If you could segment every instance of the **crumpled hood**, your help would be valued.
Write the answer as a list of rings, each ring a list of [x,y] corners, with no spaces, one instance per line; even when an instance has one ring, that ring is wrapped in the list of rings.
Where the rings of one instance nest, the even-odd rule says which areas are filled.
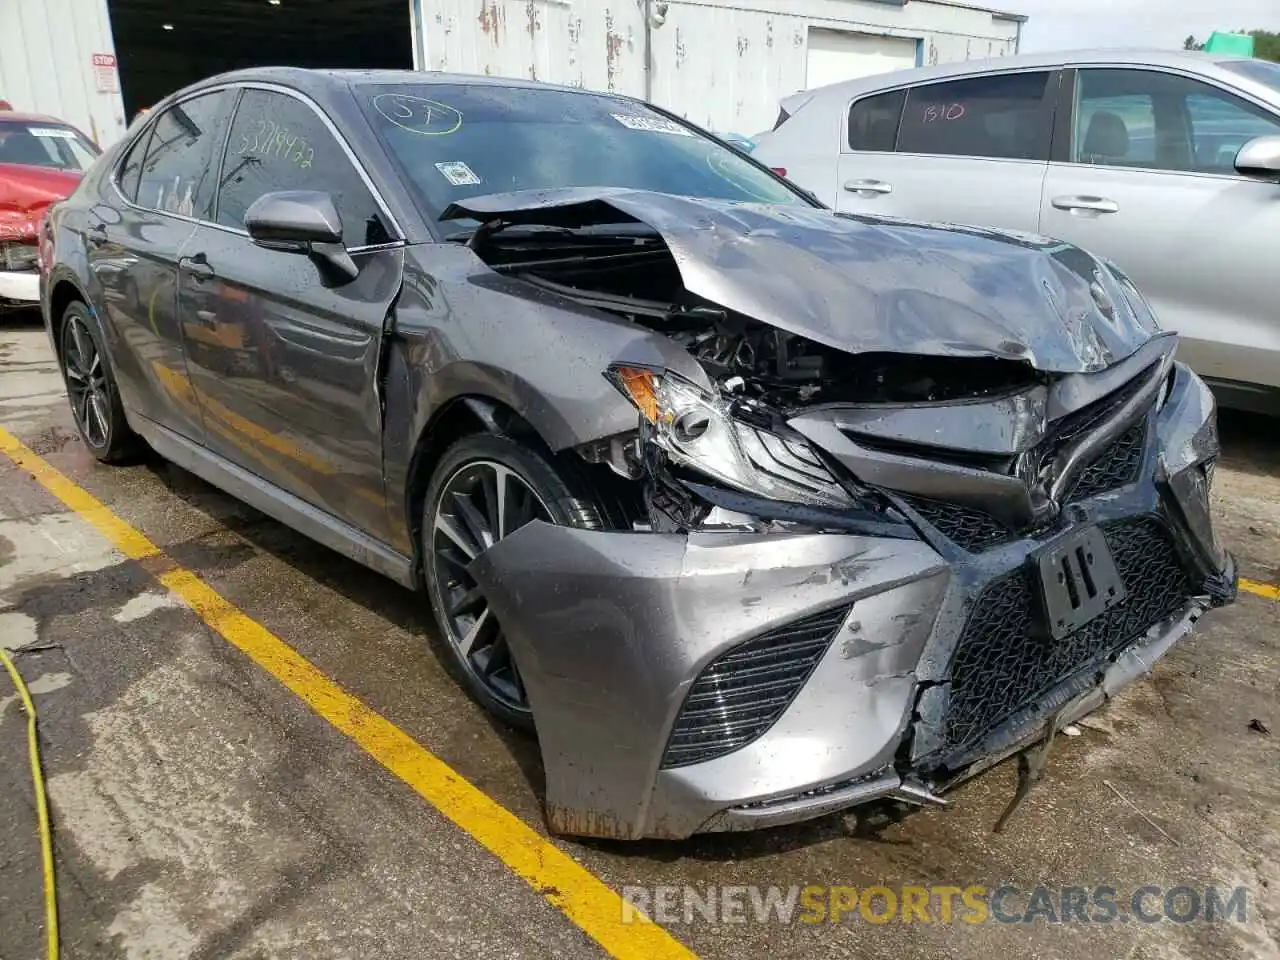
[[[0,241],[35,241],[40,218],[50,204],[64,198],[74,191],[81,178],[80,173],[19,164],[0,164]]]
[[[634,221],[648,225],[663,237],[678,266],[685,288],[700,297],[789,332],[844,351],[1003,358],[1026,361],[1039,370],[1058,373],[1094,372],[1129,356],[1160,329],[1145,302],[1120,271],[1073,246],[1039,237],[959,226],[849,216],[800,205],[742,204],[615,188],[570,188],[487,195],[453,203],[442,213],[442,220],[466,218],[574,227]]]

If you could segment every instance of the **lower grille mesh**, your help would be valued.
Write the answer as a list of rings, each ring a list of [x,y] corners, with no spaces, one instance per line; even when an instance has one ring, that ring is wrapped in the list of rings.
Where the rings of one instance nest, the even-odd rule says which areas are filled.
[[[1017,710],[1030,705],[1077,671],[1132,642],[1158,621],[1176,612],[1191,594],[1191,587],[1163,524],[1152,516],[1106,523],[1102,528],[1127,591],[1126,600],[1067,637],[1055,641],[1035,629],[1037,602],[1035,585],[1025,567],[990,583],[977,599],[958,643],[952,665],[950,704],[946,726],[946,742],[950,751],[972,745]]]
[[[955,504],[915,497],[904,497],[905,502],[915,510],[944,536],[968,552],[976,552],[1013,539],[1015,534],[989,514],[979,510]]]
[[[707,761],[741,748],[764,734],[778,719],[813,672],[851,608],[847,605],[792,622],[737,646],[709,664],[693,684],[673,728],[661,766],[669,768]]]
[[[1146,434],[1147,423],[1145,419],[1135,424],[1108,446],[1097,459],[1084,470],[1070,494],[1070,500],[1086,499],[1136,481],[1142,464]]]

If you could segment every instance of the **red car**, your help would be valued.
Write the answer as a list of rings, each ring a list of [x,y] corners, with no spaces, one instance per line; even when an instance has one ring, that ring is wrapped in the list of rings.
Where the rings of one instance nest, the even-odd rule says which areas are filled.
[[[39,299],[37,235],[41,218],[50,204],[69,195],[100,154],[99,148],[80,131],[63,122],[50,117],[0,109],[0,306],[37,306]]]

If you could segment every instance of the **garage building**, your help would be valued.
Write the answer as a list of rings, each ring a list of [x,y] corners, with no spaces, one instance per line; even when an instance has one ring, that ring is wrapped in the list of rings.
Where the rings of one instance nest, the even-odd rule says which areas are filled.
[[[645,97],[714,130],[753,133],[772,126],[780,99],[804,88],[915,65],[1016,53],[1024,18],[955,0],[355,0],[220,0],[202,5],[173,0],[8,0],[0,5],[0,96],[16,109],[51,113],[75,124],[103,144],[118,138],[135,112],[192,80],[226,69],[265,64],[414,68],[524,77]]]

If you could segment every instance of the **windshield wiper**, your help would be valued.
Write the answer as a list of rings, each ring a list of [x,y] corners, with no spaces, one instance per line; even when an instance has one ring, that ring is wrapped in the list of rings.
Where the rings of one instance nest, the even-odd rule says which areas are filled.
[[[626,242],[640,247],[661,239],[659,234],[646,226],[637,232],[636,224],[600,225],[594,224],[581,227],[570,227],[534,224],[516,224],[499,217],[481,224],[476,229],[449,235],[446,240],[463,244],[476,253],[495,236],[502,233],[504,239],[518,240],[569,240],[579,244],[612,240]]]
[[[534,238],[550,234],[558,237],[572,235],[574,231],[566,227],[538,225],[516,225],[499,217],[483,223],[474,230],[451,234],[444,239],[450,242],[464,243],[470,250],[477,251],[493,236],[501,232],[509,232],[518,238]]]

